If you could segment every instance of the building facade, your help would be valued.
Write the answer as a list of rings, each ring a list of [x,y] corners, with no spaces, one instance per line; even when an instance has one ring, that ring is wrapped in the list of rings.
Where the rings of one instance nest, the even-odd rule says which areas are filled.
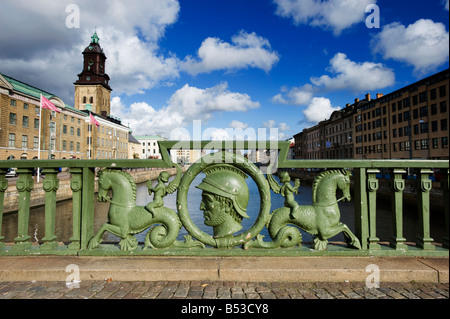
[[[83,71],[78,75],[79,79],[75,83],[75,107],[68,105],[58,96],[8,76],[0,73],[0,160],[11,159],[68,159],[72,158],[85,159],[129,159],[129,128],[121,124],[121,121],[110,114],[110,105],[111,89],[109,85],[109,77],[105,72],[105,65],[106,57],[99,43],[99,38],[95,32],[89,45],[83,53]],[[40,102],[41,94],[49,100],[59,109],[60,113],[40,108]],[[92,124],[90,118],[91,113],[99,125]]]
[[[160,141],[166,141],[167,139],[160,136],[135,136],[135,139],[138,140],[141,146],[139,151],[140,157],[140,159],[161,159],[161,155],[158,143]]]
[[[64,103],[62,99],[54,95],[2,74],[0,74],[0,159],[51,159],[86,158],[85,148],[86,144],[86,114]],[[40,109],[40,98],[41,94],[50,100],[62,113],[54,112],[47,109]]]
[[[322,122],[295,135],[295,142],[294,155],[298,159],[449,159],[448,135],[449,73],[448,69],[386,95],[378,93],[374,100],[369,93],[361,100],[357,98],[353,104],[348,103],[344,109],[334,112],[328,120]]]

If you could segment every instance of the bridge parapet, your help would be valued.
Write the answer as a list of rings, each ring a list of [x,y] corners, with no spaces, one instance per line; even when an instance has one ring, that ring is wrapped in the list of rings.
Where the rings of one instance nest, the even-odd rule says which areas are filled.
[[[288,142],[258,142],[256,146],[248,142],[159,142],[162,160],[96,160],[0,161],[0,256],[23,255],[81,255],[104,256],[148,255],[267,256],[318,256],[322,255],[361,256],[375,255],[380,256],[448,256],[448,228],[449,162],[429,160],[287,160]],[[58,173],[61,168],[68,169],[71,175],[71,188],[73,195],[72,237],[69,242],[60,243],[55,233],[56,195],[59,186]],[[19,176],[16,185],[18,193],[17,234],[13,242],[5,242],[2,232],[4,195],[8,185],[7,172],[10,167],[16,168]],[[392,236],[389,242],[381,242],[377,235],[377,194],[379,190],[379,176],[381,172],[389,174],[391,192]],[[46,176],[42,185],[45,195],[45,236],[32,241],[30,231],[30,195],[35,185],[33,174],[39,167]],[[136,206],[136,183],[128,172],[129,168],[159,168],[166,170],[177,168],[176,178],[169,182],[168,173],[162,172],[155,184],[147,182],[149,193],[153,195],[153,201],[144,206]],[[418,236],[413,243],[404,238],[404,189],[408,171],[414,172],[417,194]],[[444,199],[443,216],[445,220],[445,237],[440,243],[433,239],[430,223],[430,193],[433,186],[438,185]],[[201,173],[206,175],[198,187],[202,192],[200,208],[203,212],[204,224],[210,227],[211,232],[205,233],[193,221],[187,205],[188,192],[193,180]],[[289,172],[299,170],[320,170],[312,185],[312,205],[303,205],[295,199],[301,180],[291,180]],[[185,150],[200,149],[206,154],[184,173],[179,165],[171,161],[170,150]],[[339,207],[341,201],[354,202],[354,230],[341,222]],[[258,166],[236,152],[236,150],[268,150],[268,162]],[[109,221],[95,230],[95,200],[109,203]],[[253,200],[246,187],[246,179],[252,179],[258,188],[260,201],[258,214],[247,211],[249,201]],[[177,211],[164,207],[164,196],[172,193],[177,195]],[[119,243],[101,243],[105,231],[121,238]],[[284,206],[272,208],[272,196],[284,196]],[[328,240],[340,233],[344,234],[345,243],[329,243]],[[305,232],[315,236],[312,243],[303,243],[302,236]],[[244,219],[251,219],[255,223],[247,230],[243,226]],[[146,232],[145,242],[138,242],[135,235]],[[182,240],[178,239],[182,227],[189,233]],[[439,183],[432,183],[439,172]],[[270,236],[261,236],[264,228]],[[272,177],[278,171],[279,180]]]

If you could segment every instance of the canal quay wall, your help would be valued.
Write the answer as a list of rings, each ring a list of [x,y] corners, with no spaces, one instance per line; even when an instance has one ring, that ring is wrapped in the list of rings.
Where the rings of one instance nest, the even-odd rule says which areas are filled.
[[[132,169],[126,171],[133,176],[136,184],[146,183],[149,180],[156,180],[162,171],[167,171],[172,176],[176,175],[176,168],[170,169]],[[8,188],[5,193],[4,204],[4,213],[10,213],[18,211],[18,198],[19,194],[16,185],[17,178],[8,179]],[[71,180],[71,174],[68,172],[62,172],[58,175],[59,181],[59,187],[57,193],[57,202],[68,200],[72,199]],[[45,192],[42,186],[45,176],[42,176],[39,183],[37,183],[37,177],[34,175],[34,187],[31,193],[30,205],[31,209],[45,205]],[[98,185],[95,182],[95,192],[99,191],[97,190]],[[184,172],[188,167],[183,167]]]

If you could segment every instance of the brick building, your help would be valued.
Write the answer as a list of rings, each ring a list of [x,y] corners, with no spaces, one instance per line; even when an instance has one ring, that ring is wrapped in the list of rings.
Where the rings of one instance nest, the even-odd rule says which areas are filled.
[[[321,122],[315,126],[304,130],[295,136],[295,156],[299,159],[426,159],[449,159],[448,135],[449,69],[443,71],[386,95],[377,94],[375,100],[368,93],[363,100],[356,98],[353,104],[347,104],[344,109],[334,112],[328,120]]]

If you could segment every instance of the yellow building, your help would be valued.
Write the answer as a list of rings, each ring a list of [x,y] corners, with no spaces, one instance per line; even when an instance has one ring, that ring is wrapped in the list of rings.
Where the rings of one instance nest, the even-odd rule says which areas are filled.
[[[21,158],[34,159],[45,159],[54,158],[58,159],[81,158],[86,158],[85,147],[86,143],[85,134],[86,114],[64,103],[62,99],[54,95],[2,74],[0,76],[0,160]],[[41,94],[50,100],[62,113],[54,112],[47,109],[40,110],[40,98]],[[40,142],[39,148],[39,128],[42,119]],[[40,148],[40,154],[37,153]]]
[[[58,96],[8,76],[0,73],[0,160],[25,158],[30,159],[68,159],[72,158],[85,159],[129,159],[129,128],[121,124],[121,121],[110,114],[111,89],[109,85],[109,77],[105,72],[105,65],[106,57],[99,43],[99,38],[95,32],[89,45],[83,53],[84,59],[82,73],[78,75],[79,79],[75,83],[75,107],[68,105]],[[47,109],[40,110],[40,98],[41,94],[49,100],[62,112],[53,112]],[[92,124],[90,120],[91,113],[99,125]]]

